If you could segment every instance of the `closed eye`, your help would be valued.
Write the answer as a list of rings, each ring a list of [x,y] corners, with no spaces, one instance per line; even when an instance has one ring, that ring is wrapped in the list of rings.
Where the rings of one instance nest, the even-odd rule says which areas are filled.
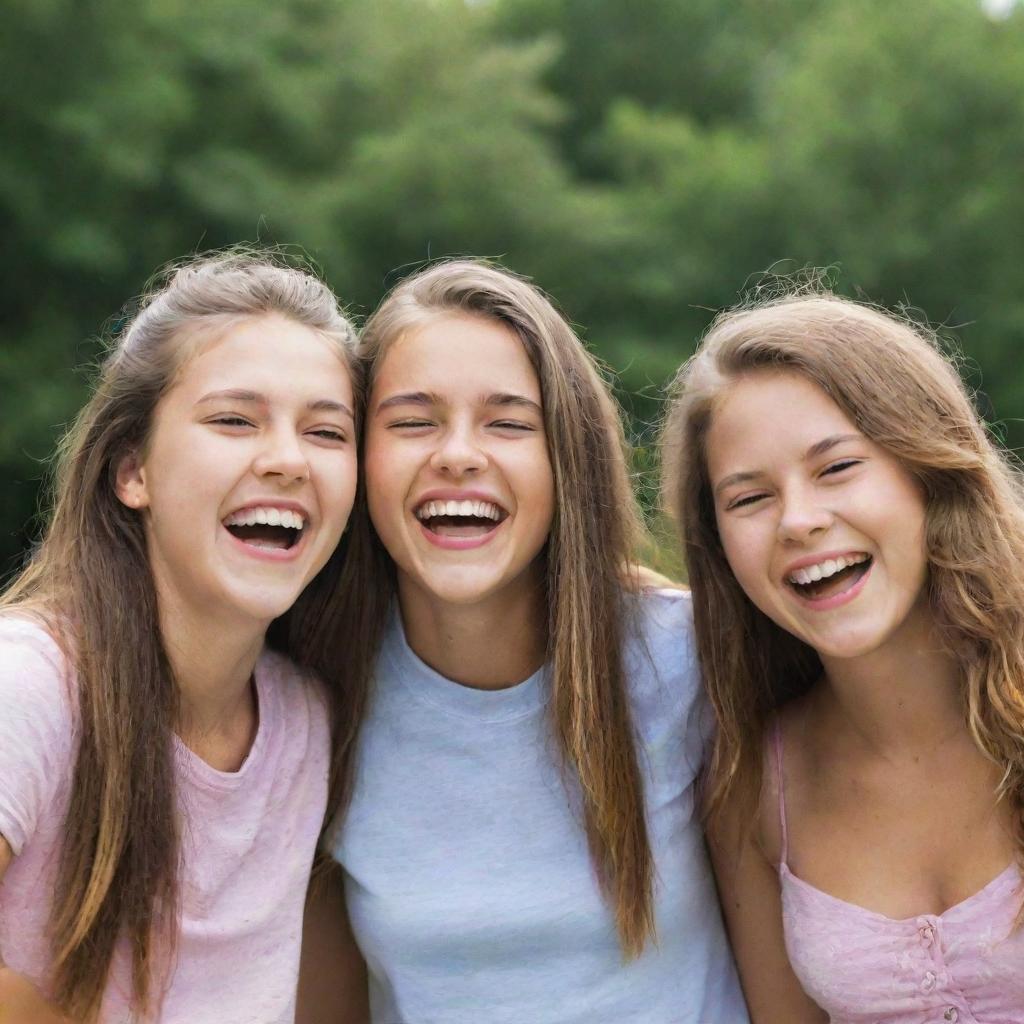
[[[513,421],[504,420],[491,423],[492,428],[513,430],[527,432],[532,432],[537,429],[533,424],[520,421]]]
[[[855,466],[861,464],[863,460],[857,459],[845,459],[830,464],[822,471],[822,475],[830,475],[838,473]]]
[[[425,428],[433,426],[433,422],[421,419],[403,419],[387,424],[388,429],[410,429]]]
[[[348,440],[346,432],[339,428],[329,427],[321,427],[306,432],[311,435],[331,442],[342,443]]]
[[[244,417],[236,415],[224,415],[215,417],[207,422],[232,427],[249,427],[254,426],[252,422]]]
[[[743,496],[733,500],[726,505],[726,511],[734,510],[739,508],[748,507],[766,498],[767,494],[763,492]]]

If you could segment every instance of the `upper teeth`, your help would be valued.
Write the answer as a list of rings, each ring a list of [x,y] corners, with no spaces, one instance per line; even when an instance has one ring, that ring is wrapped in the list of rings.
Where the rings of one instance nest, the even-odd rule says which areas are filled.
[[[417,519],[424,520],[437,516],[471,516],[491,519],[497,521],[501,518],[501,511],[497,505],[486,501],[464,500],[458,501],[451,500],[447,501],[429,501],[420,506],[416,512]]]
[[[284,510],[271,507],[254,507],[237,511],[227,516],[224,522],[224,526],[250,526],[259,524],[264,525],[281,526],[299,530],[304,529],[305,519],[301,513],[289,510]]]
[[[861,563],[867,560],[869,556],[863,553],[841,556],[835,559],[827,559],[819,563],[801,568],[794,571],[787,578],[792,582],[805,585],[829,577],[850,566]]]

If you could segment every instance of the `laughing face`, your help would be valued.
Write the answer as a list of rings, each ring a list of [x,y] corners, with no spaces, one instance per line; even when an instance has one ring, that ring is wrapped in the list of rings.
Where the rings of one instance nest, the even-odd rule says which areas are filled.
[[[149,557],[159,598],[188,616],[215,621],[240,617],[264,624],[286,611],[335,549],[351,509],[357,478],[352,389],[348,371],[334,345],[306,327],[274,313],[245,321],[206,342],[184,363],[173,386],[158,403],[146,450],[121,461],[117,478],[118,497],[143,515]]]
[[[539,382],[520,340],[508,327],[479,315],[443,314],[396,339],[385,352],[372,391],[367,421],[366,472],[369,509],[377,533],[397,566],[401,599],[464,604],[512,600],[525,593],[536,595],[540,571],[540,556],[550,531],[554,507],[554,486],[543,421]]]
[[[714,411],[706,451],[719,533],[729,565],[749,599],[776,624],[808,643],[825,659],[854,657],[870,653],[893,641],[908,625],[926,615],[925,498],[916,480],[893,456],[863,436],[837,405],[816,385],[792,371],[757,371],[742,378],[729,389]]]

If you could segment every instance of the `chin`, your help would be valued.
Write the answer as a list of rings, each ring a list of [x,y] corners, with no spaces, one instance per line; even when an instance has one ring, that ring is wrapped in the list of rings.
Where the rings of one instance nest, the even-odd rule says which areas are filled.
[[[470,606],[483,603],[493,594],[492,590],[473,583],[447,582],[442,584],[428,585],[422,587],[428,596],[438,601],[451,605]]]
[[[849,660],[871,655],[884,646],[885,638],[861,636],[853,636],[841,639],[807,641],[815,650],[821,658],[841,660]]]
[[[276,592],[249,593],[244,595],[236,595],[232,603],[240,616],[259,622],[269,622],[281,616],[293,606],[301,593],[301,590],[290,590],[286,593]]]
[[[456,570],[449,572],[418,575],[412,577],[415,587],[430,599],[453,605],[471,605],[483,602],[493,595],[501,587],[498,581],[481,579],[478,571]]]

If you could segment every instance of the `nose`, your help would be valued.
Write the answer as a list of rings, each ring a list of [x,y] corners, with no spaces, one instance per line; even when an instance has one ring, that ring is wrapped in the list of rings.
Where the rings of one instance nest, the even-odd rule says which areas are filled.
[[[832,523],[832,514],[822,502],[821,496],[812,485],[792,485],[781,494],[781,512],[778,524],[778,535],[783,541],[802,542],[820,532],[826,531]]]
[[[285,428],[268,431],[253,464],[253,470],[260,477],[276,477],[281,485],[308,480],[310,474],[308,461],[302,447],[300,439],[294,431]]]
[[[481,471],[486,468],[488,462],[487,455],[481,447],[470,424],[450,424],[438,440],[437,446],[431,455],[430,462],[432,468],[439,472],[454,476],[460,476]]]

